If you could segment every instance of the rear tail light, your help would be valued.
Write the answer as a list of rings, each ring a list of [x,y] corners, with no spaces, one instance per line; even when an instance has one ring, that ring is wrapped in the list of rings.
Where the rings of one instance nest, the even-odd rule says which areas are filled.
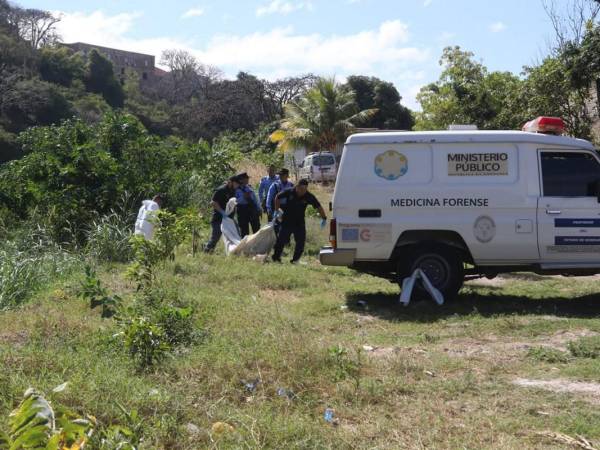
[[[332,218],[330,222],[330,233],[329,240],[332,247],[335,248],[337,247],[337,222],[335,218]]]

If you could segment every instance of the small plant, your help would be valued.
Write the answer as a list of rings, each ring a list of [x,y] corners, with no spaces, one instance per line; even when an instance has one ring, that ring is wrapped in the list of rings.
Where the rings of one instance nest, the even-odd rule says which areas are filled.
[[[90,448],[101,450],[136,450],[142,441],[143,421],[139,416],[137,410],[127,411],[121,404],[117,403],[118,408],[120,409],[125,418],[126,426],[116,425],[112,425],[106,429],[102,429],[91,438],[90,442]]]
[[[569,358],[568,354],[562,351],[549,347],[543,346],[539,346],[530,348],[528,352],[528,357],[540,361],[551,363],[567,363]]]
[[[127,321],[123,334],[125,347],[136,362],[140,369],[147,369],[155,365],[163,360],[171,349],[165,332],[161,327],[144,317],[136,317]]]
[[[600,336],[590,336],[586,337],[582,337],[576,341],[572,341],[568,343],[568,348],[571,354],[575,357],[588,358],[595,359],[600,358]]]
[[[96,421],[92,418],[83,418],[62,407],[54,408],[44,395],[31,388],[25,392],[23,399],[17,408],[9,414],[9,434],[0,434],[0,450],[38,449],[59,450],[74,450],[82,448],[92,434]],[[55,389],[55,393],[65,388],[63,384]]]
[[[154,242],[147,240],[142,236],[137,235],[132,237],[130,241],[134,252],[134,260],[127,270],[127,276],[137,283],[137,291],[145,291],[151,288],[155,279],[155,267],[161,259],[160,251],[158,247]]]
[[[156,323],[164,332],[166,342],[172,347],[184,346],[191,345],[195,339],[195,334],[193,318],[193,310],[191,307],[181,308],[170,306],[163,306],[157,311],[156,318]]]
[[[95,309],[98,305],[102,307],[102,318],[109,318],[115,315],[122,302],[121,298],[118,295],[110,296],[105,288],[101,286],[101,283],[97,276],[96,272],[88,265],[85,269],[85,278],[81,285],[79,296],[84,299],[89,301],[91,309]]]
[[[347,378],[352,378],[356,391],[360,388],[362,361],[362,352],[359,348],[356,353],[356,359],[351,358],[347,349],[339,345],[329,348],[329,355],[333,363],[335,370],[335,381],[341,381]]]

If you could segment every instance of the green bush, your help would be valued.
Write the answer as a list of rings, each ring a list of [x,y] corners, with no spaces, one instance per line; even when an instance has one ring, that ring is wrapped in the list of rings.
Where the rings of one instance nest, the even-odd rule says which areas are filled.
[[[125,347],[136,363],[139,369],[147,369],[163,361],[171,349],[166,334],[162,328],[145,317],[135,317],[127,320],[123,333]]]
[[[569,358],[568,354],[560,350],[551,347],[541,346],[531,347],[528,351],[528,357],[539,361],[551,363],[567,363]]]
[[[575,341],[568,342],[568,348],[571,354],[575,357],[588,358],[595,359],[600,358],[600,336],[590,336],[586,337],[583,337]]]
[[[136,198],[148,198],[159,192],[167,192],[167,207],[172,210],[191,206],[208,211],[212,190],[231,174],[240,154],[238,144],[224,140],[212,145],[206,142],[190,144],[174,138],[163,139],[149,135],[139,121],[132,116],[119,113],[109,113],[97,124],[89,125],[80,120],[69,120],[58,126],[31,128],[19,136],[24,155],[21,159],[0,166],[0,207],[16,212],[22,220],[32,219],[36,212],[57,242],[74,242],[80,245],[85,244],[86,232],[99,217],[110,215],[125,192],[135,193]],[[134,212],[140,205],[130,205],[129,213]]]
[[[193,318],[193,310],[191,307],[181,308],[170,306],[164,306],[159,308],[156,314],[156,324],[164,331],[165,337],[169,345],[174,348],[181,346],[188,346],[194,343],[196,335]]]

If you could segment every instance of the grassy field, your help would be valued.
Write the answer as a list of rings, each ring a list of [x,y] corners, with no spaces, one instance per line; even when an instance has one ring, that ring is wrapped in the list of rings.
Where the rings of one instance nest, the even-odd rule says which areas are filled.
[[[543,278],[526,274],[467,283],[457,301],[441,307],[424,300],[405,308],[398,306],[398,288],[391,283],[347,270],[321,267],[314,257],[327,232],[318,230],[316,219],[310,219],[311,240],[304,266],[261,264],[243,259],[227,259],[221,254],[190,256],[186,247],[160,271],[159,286],[195,308],[196,325],[202,337],[196,345],[177,353],[151,371],[139,372],[113,336],[118,330],[115,320],[103,318],[77,295],[78,277],[48,287],[22,308],[0,313],[0,413],[2,419],[18,404],[25,389],[32,386],[46,392],[68,380],[68,388],[54,399],[80,413],[94,414],[102,423],[119,423],[124,419],[116,403],[138,411],[143,420],[144,448],[192,449],[207,448],[409,448],[470,449],[493,448],[568,448],[561,434],[600,441],[600,318],[600,279]],[[103,267],[100,277],[108,290],[130,299],[134,288],[124,277],[125,266]],[[210,428],[217,421],[229,423],[234,431],[217,435]],[[334,424],[323,420],[326,408],[334,409]]]

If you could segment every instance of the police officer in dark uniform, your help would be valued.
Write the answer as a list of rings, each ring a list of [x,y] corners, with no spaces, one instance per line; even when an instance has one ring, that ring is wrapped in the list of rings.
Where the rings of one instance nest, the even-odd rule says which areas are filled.
[[[317,199],[312,193],[308,192],[308,181],[305,179],[301,179],[295,188],[281,192],[275,197],[275,210],[277,211],[281,208],[283,212],[281,227],[274,250],[273,261],[280,262],[283,249],[289,242],[292,235],[294,236],[295,246],[292,263],[297,263],[303,254],[306,237],[305,218],[305,211],[308,205],[310,205],[317,209],[322,219],[321,224],[322,229],[325,226],[327,218],[325,211]]]
[[[238,227],[239,225],[240,237],[243,238],[250,233],[250,225],[252,228],[252,232],[255,233],[259,231],[260,227],[261,206],[254,191],[249,183],[249,175],[245,172],[237,175],[239,186],[236,190]]]
[[[211,222],[212,233],[209,240],[205,245],[203,250],[207,253],[212,253],[222,234],[221,227],[222,218],[226,216],[225,208],[227,203],[231,198],[235,197],[236,191],[240,184],[237,176],[232,176],[228,181],[217,189],[215,191],[212,198],[211,205],[214,210]]]

